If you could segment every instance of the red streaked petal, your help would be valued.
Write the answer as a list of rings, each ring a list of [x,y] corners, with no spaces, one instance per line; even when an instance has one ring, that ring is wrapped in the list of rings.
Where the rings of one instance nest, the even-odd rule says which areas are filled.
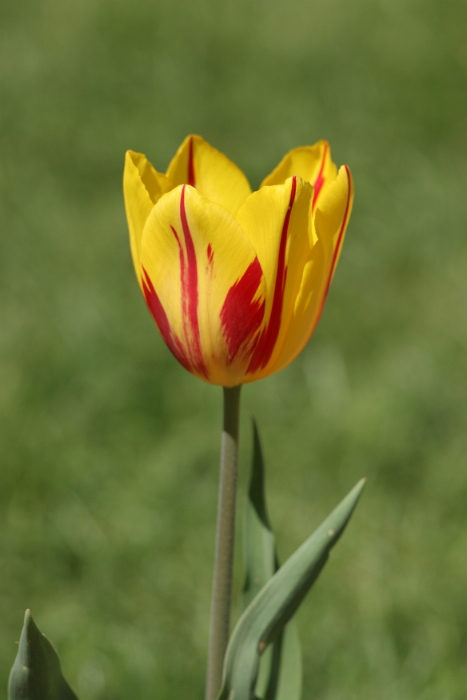
[[[297,184],[295,175],[292,180],[289,204],[283,223],[279,248],[278,261],[272,306],[269,320],[267,325],[260,334],[250,361],[248,368],[248,373],[253,373],[260,369],[264,368],[270,360],[280,329],[283,300],[287,276],[286,255],[286,248],[290,218],[295,198]]]
[[[323,297],[321,303],[319,312],[313,330],[316,326],[321,316],[329,290],[342,245],[344,236],[350,215],[353,196],[352,178],[348,166],[343,166],[348,180],[348,187],[347,198],[343,218],[337,235],[332,258],[331,265]]]
[[[184,368],[191,372],[193,369],[187,357],[179,340],[176,335],[172,330],[167,316],[154,287],[145,269],[142,269],[143,275],[142,283],[143,289],[143,293],[148,307],[166,344],[172,353]]]
[[[224,207],[234,215],[252,191],[245,176],[238,167],[223,154],[211,146],[199,136],[191,135],[186,138],[171,161],[166,174],[173,187],[184,184],[188,184],[194,187],[211,201]]]
[[[254,259],[243,275],[229,290],[220,313],[222,327],[228,350],[227,364],[230,365],[238,355],[247,356],[264,316],[265,306],[264,300],[254,299],[262,279],[262,271],[258,259]]]
[[[234,217],[224,208],[211,202],[200,194],[199,190],[188,185],[181,185],[163,197],[153,210],[145,228],[142,243],[142,262],[160,301],[152,300],[152,309],[169,347],[179,360],[196,375],[218,385],[231,386],[242,382],[249,359],[249,350],[257,334],[264,312],[265,286],[261,268],[251,242]],[[235,323],[241,327],[242,331],[234,330]],[[238,315],[234,322],[235,311]]]
[[[198,268],[196,254],[192,236],[187,218],[185,204],[185,185],[181,188],[180,207],[180,217],[185,245],[182,245],[180,238],[174,226],[170,226],[177,243],[179,251],[181,307],[183,321],[185,353],[192,368],[201,374],[207,377],[207,370],[203,358],[201,346],[198,313],[199,292],[198,287]]]
[[[285,341],[271,368],[272,373],[278,371],[290,363],[303,349],[316,327],[321,316],[337,262],[352,208],[353,194],[353,183],[349,168],[342,166],[336,178],[323,193],[314,215],[314,222],[316,239],[304,270],[299,293],[296,299],[293,315],[288,326]]]
[[[180,286],[181,298],[181,310],[183,322],[184,338],[183,344],[170,327],[169,321],[153,285],[146,272],[143,289],[147,303],[166,342],[170,349],[183,366],[193,372],[207,377],[208,373],[203,357],[201,346],[198,316],[198,270],[196,254],[185,208],[185,185],[181,189],[180,206],[180,218],[183,232],[184,246],[174,226],[170,227],[178,245],[179,253]]]

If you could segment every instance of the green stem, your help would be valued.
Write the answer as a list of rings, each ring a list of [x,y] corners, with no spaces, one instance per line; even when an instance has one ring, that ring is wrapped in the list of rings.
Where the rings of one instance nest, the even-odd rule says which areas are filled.
[[[221,441],[221,454],[214,573],[211,608],[211,618],[208,660],[206,700],[216,700],[221,687],[223,663],[229,636],[235,525],[235,516],[237,473],[240,396],[241,385],[230,388],[224,387],[224,398],[223,429]]]

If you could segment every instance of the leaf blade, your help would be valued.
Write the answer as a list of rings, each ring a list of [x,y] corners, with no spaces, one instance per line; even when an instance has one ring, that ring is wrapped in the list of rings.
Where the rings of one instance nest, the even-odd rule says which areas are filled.
[[[228,700],[233,690],[236,700],[252,700],[256,681],[260,656],[269,643],[274,640],[295,612],[320,573],[328,558],[330,551],[340,538],[356,506],[367,480],[362,479],[341,502],[314,532],[274,575],[256,596],[240,618],[232,634],[227,651],[224,667],[223,687],[219,695],[219,700]]]
[[[66,681],[62,674],[59,658],[52,644],[40,631],[36,625],[29,610],[27,610],[21,635],[17,655],[10,674],[8,688],[9,700],[61,700],[79,700]]]
[[[247,607],[261,589],[280,567],[276,549],[275,539],[268,514],[265,493],[265,463],[257,424],[253,418],[253,454],[251,474],[245,516],[245,535],[244,540],[246,577],[242,597],[243,611]],[[261,700],[300,700],[302,681],[301,649],[295,620],[291,619],[282,633],[264,653],[261,658],[255,690],[256,696]]]

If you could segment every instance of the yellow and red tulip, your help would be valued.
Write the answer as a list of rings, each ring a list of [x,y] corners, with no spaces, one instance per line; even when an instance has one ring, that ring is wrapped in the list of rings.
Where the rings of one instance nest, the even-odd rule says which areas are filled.
[[[130,151],[125,155],[124,192],[133,261],[138,281],[149,308],[168,347],[183,366],[198,377],[217,385],[232,386],[253,381],[278,371],[290,363],[304,347],[316,326],[322,311],[341,248],[353,202],[353,184],[349,168],[343,165],[338,171],[331,159],[329,145],[325,141],[292,150],[263,182],[258,191],[252,192],[246,177],[236,165],[198,136],[188,136],[163,175],[155,170],[144,155]]]

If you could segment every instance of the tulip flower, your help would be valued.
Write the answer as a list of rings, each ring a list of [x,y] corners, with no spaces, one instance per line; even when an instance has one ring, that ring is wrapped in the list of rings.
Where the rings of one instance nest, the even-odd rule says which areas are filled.
[[[136,275],[146,302],[164,340],[173,354],[186,369],[210,383],[230,387],[254,381],[278,371],[290,363],[304,347],[318,323],[338,259],[352,207],[353,184],[349,168],[343,165],[338,171],[331,158],[329,145],[325,141],[290,151],[256,191],[252,192],[246,177],[234,163],[198,136],[190,136],[183,142],[164,175],[157,172],[143,154],[127,151],[124,175],[124,191],[132,254]]]

